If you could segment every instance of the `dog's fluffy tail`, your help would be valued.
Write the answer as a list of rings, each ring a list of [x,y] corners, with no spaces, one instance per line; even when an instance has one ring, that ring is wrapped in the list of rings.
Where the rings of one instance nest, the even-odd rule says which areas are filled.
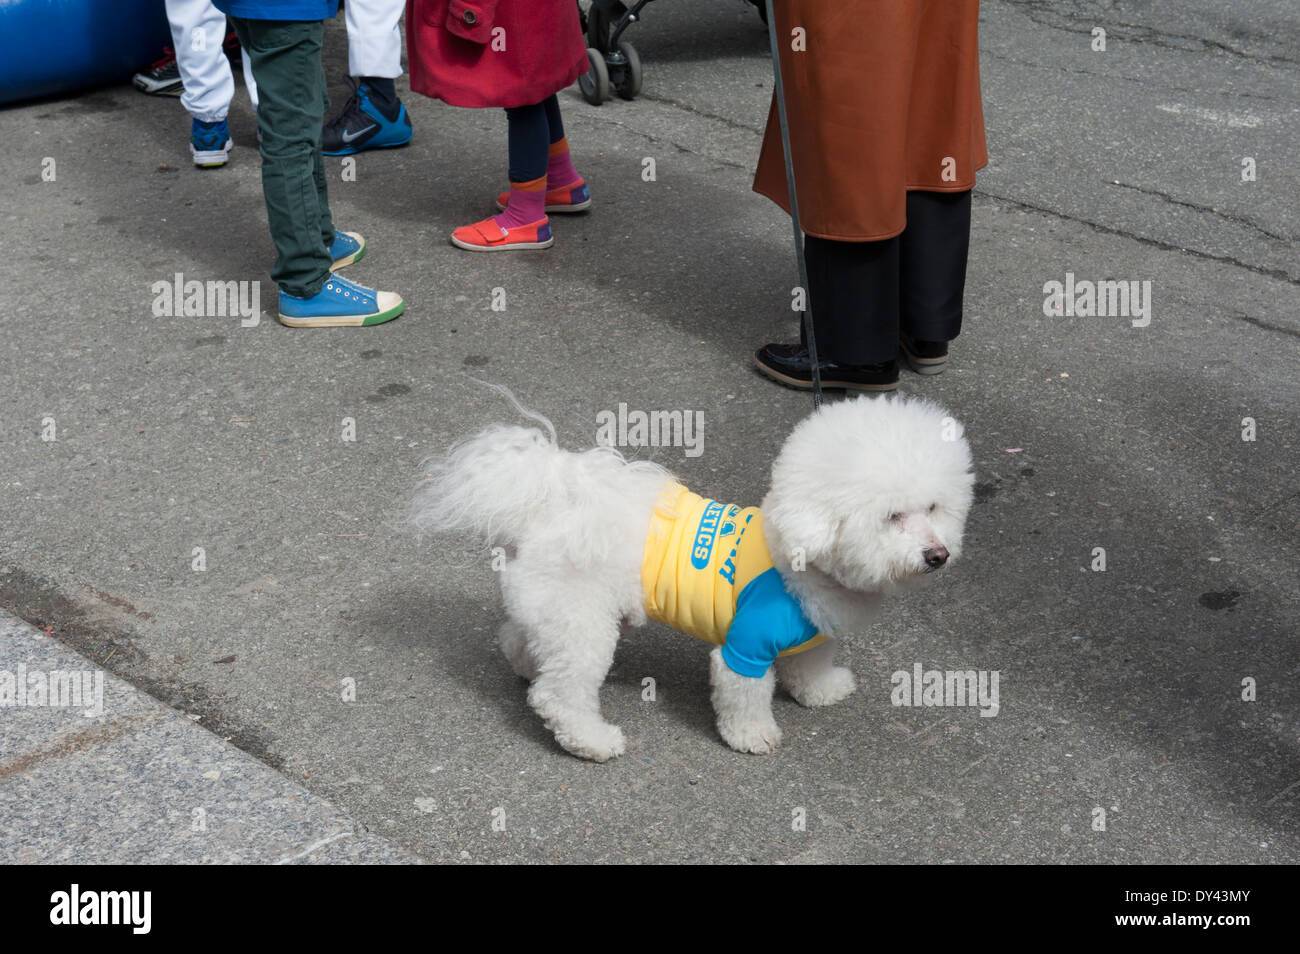
[[[545,426],[546,434],[536,428],[494,424],[472,437],[454,444],[445,455],[425,461],[426,477],[411,502],[407,518],[417,530],[431,532],[470,531],[494,544],[517,544],[530,530],[549,533],[558,546],[586,560],[597,560],[611,542],[606,538],[612,527],[594,525],[602,522],[577,519],[575,514],[608,513],[608,524],[616,523],[628,511],[630,499],[653,500],[662,485],[673,478],[669,472],[649,461],[627,462],[616,449],[601,446],[581,453],[568,453],[558,446],[553,425],[543,416],[522,406],[506,389],[491,385],[510,399],[521,413]]]
[[[520,537],[531,519],[553,507],[557,497],[568,494],[565,454],[548,435],[535,428],[494,424],[472,437],[454,444],[445,456],[425,461],[426,478],[412,501],[409,514],[411,523],[420,531],[439,532],[465,529],[496,543],[512,543]]]

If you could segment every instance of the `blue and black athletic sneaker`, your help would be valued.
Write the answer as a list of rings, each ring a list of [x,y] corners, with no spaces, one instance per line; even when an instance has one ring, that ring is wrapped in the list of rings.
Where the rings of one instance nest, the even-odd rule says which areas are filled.
[[[407,145],[412,139],[412,125],[404,105],[397,98],[388,103],[375,96],[367,84],[354,82],[354,92],[338,115],[324,125],[322,133],[322,150],[324,155],[333,156],[351,155],[367,149]]]
[[[196,166],[210,168],[223,166],[228,161],[229,152],[233,145],[226,120],[208,123],[193,119],[190,146],[193,156],[193,161]]]

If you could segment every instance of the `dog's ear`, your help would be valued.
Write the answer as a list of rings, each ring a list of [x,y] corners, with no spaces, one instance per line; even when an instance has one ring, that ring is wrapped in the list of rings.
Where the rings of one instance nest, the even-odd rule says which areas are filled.
[[[829,511],[806,501],[802,506],[783,506],[779,504],[764,512],[764,525],[774,557],[782,558],[796,567],[817,564],[829,556],[837,545],[843,521],[832,516]]]

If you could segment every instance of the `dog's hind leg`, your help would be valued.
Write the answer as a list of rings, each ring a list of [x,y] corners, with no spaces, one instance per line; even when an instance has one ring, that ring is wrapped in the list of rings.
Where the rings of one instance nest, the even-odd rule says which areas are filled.
[[[828,640],[821,645],[797,654],[778,658],[776,664],[777,674],[782,685],[799,704],[808,707],[826,706],[842,701],[856,690],[856,681],[850,669],[833,665],[833,641]]]
[[[775,676],[770,668],[762,677],[756,678],[741,675],[732,671],[726,664],[718,646],[710,655],[712,698],[719,731],[725,741],[735,750],[757,754],[768,754],[774,752],[780,744],[782,733],[773,716],[771,704],[775,686]]]
[[[528,632],[524,625],[512,619],[506,619],[498,630],[498,642],[506,658],[517,675],[530,682],[536,678],[538,671],[535,661],[527,645]]]
[[[580,757],[602,762],[624,753],[625,740],[621,729],[605,721],[600,712],[599,690],[612,663],[619,630],[617,618],[609,614],[576,612],[557,618],[553,617],[535,629],[532,635],[534,657],[538,664],[538,672],[529,689],[528,700],[563,748]]]

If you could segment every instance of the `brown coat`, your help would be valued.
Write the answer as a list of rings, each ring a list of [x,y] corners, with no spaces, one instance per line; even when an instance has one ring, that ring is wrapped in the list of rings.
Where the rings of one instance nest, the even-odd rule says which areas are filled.
[[[774,0],[801,223],[806,234],[842,241],[875,241],[898,235],[905,227],[906,190],[963,191],[973,188],[976,170],[987,164],[978,61],[978,0]],[[774,96],[753,189],[789,211],[780,129]],[[806,49],[791,50],[794,28],[805,29]]]

